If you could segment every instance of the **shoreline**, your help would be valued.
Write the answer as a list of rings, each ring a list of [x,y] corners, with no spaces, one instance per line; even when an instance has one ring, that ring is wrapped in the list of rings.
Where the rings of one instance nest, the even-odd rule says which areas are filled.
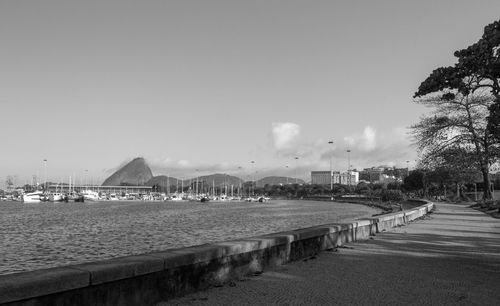
[[[500,259],[500,246],[497,241],[500,236],[500,222],[463,204],[436,203],[436,209],[431,215],[377,234],[364,241],[350,243],[344,247],[320,253],[302,260],[275,268],[258,275],[252,275],[219,288],[211,288],[171,300],[164,300],[156,306],[177,305],[275,305],[279,304],[302,305],[399,305],[404,304],[447,305],[498,305],[500,301],[497,288]]]
[[[72,303],[76,305],[101,304],[153,304],[163,300],[205,289],[211,286],[220,286],[246,275],[259,274],[274,267],[313,256],[321,251],[335,249],[349,242],[367,239],[378,233],[406,224],[423,216],[430,212],[433,206],[433,202],[421,202],[421,206],[412,210],[393,213],[371,218],[363,218],[345,223],[334,223],[216,243],[143,254],[43,270],[0,276],[0,303],[12,303],[16,305],[40,304],[61,305]]]

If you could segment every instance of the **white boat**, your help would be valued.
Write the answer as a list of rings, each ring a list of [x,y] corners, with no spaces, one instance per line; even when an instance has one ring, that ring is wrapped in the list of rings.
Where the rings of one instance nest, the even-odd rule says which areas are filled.
[[[98,201],[100,200],[98,192],[97,192],[90,190],[83,190],[81,193],[81,194],[84,198],[84,201]]]
[[[260,202],[266,202],[270,200],[270,199],[271,198],[262,196],[258,198],[257,201]]]
[[[176,193],[172,194],[169,198],[170,201],[181,201],[185,200],[182,198],[184,198],[184,194],[180,193]]]
[[[49,196],[49,201],[52,202],[58,202],[63,201],[63,195],[61,193],[57,193],[57,192],[55,193],[51,193]]]
[[[37,203],[41,202],[41,201],[40,197],[44,194],[43,193],[42,191],[35,191],[35,192],[23,194],[22,199],[23,202],[26,203]]]

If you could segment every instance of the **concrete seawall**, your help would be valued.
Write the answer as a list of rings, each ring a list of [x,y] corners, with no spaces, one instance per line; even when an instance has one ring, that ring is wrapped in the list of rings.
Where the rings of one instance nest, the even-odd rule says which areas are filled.
[[[413,209],[355,221],[351,223],[330,224],[231,241],[171,250],[70,266],[0,276],[0,304],[15,305],[149,305],[211,286],[217,286],[243,276],[262,272],[267,268],[314,255],[320,251],[333,248],[348,242],[365,239],[374,234],[411,221],[423,216],[433,208],[433,203],[422,201],[422,205]]]

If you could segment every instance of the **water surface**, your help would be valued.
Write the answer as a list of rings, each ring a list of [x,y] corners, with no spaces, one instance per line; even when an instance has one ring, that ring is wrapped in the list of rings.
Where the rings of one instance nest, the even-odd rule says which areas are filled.
[[[362,205],[314,201],[283,201],[275,200],[265,203],[229,202],[212,202],[206,203],[188,202],[183,203],[169,202],[120,202],[23,204],[19,202],[0,202],[0,274],[19,272],[106,259],[121,256],[133,255],[162,250],[253,236],[329,223],[342,222],[376,214],[378,210]]]

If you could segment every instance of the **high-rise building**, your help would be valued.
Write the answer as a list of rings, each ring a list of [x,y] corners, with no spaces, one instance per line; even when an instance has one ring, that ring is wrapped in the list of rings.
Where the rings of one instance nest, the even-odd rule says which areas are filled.
[[[340,175],[340,184],[345,185],[349,185],[354,186],[358,184],[359,180],[359,172],[350,170],[352,171],[345,172],[341,174]]]
[[[334,184],[339,184],[340,182],[340,173],[335,171],[329,172],[331,171],[311,171],[311,184],[328,185],[332,182]]]

